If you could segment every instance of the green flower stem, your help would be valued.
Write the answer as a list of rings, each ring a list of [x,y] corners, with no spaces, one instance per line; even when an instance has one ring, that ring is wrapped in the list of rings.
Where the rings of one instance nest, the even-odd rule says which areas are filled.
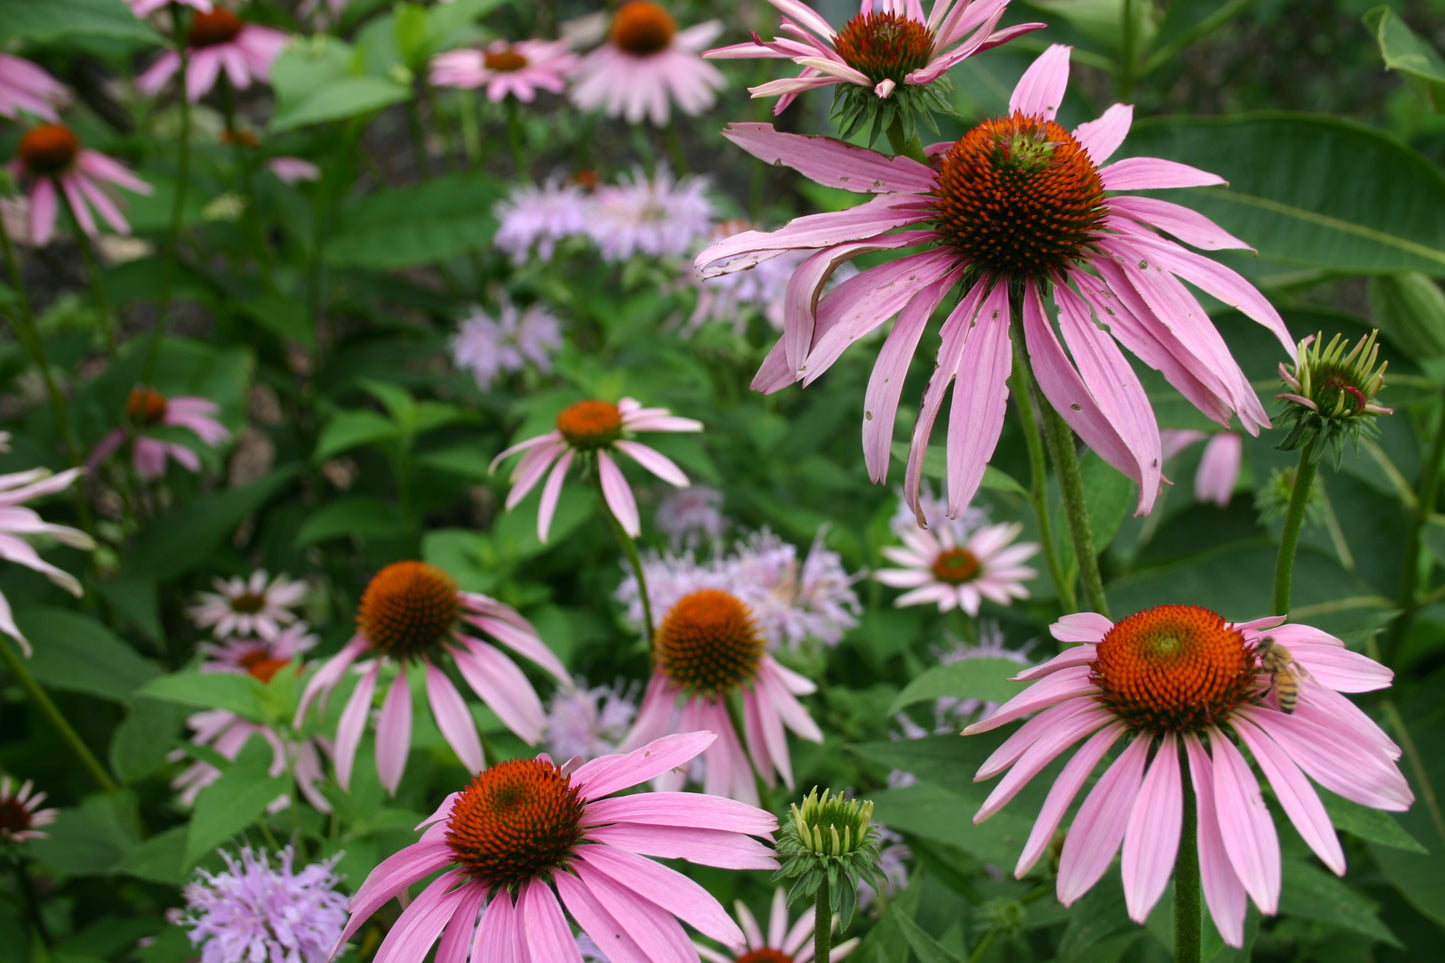
[[[36,935],[45,947],[53,948],[55,944],[42,915],[34,884],[27,867],[26,859],[19,855],[14,864],[17,886],[27,915]]]
[[[1174,946],[1176,963],[1200,963],[1202,942],[1201,883],[1197,836],[1198,832],[1196,802],[1187,763],[1181,761],[1184,807],[1179,846],[1174,875]]]
[[[523,123],[519,107],[515,98],[507,96],[503,103],[505,114],[507,139],[517,176],[530,181],[530,165],[525,152]]]
[[[102,334],[106,344],[107,354],[112,360],[116,357],[118,350],[115,320],[112,314],[101,283],[99,264],[90,235],[80,225],[76,210],[67,192],[61,192],[66,207],[77,224],[76,236],[88,277],[94,306],[99,318]]]
[[[624,529],[612,512],[602,488],[600,472],[594,470],[593,478],[604,512],[610,523],[614,533],[622,547],[638,583],[638,592],[643,611],[646,634],[645,641],[650,647],[654,637],[655,625],[643,568],[635,541]]]
[[[1047,469],[1037,407],[1030,384],[1020,338],[1015,337],[1013,344],[1014,366],[1009,379],[1011,393],[1016,400],[1019,417],[1024,432],[1030,467],[1030,487],[1028,499],[1037,521],[1046,562],[1062,608],[1067,613],[1077,612],[1077,602],[1073,581],[1066,578],[1053,535],[1047,500]]]
[[[28,670],[22,658],[16,654],[16,647],[8,641],[0,640],[0,662],[37,705],[77,758],[106,792],[114,792],[118,787]]]
[[[1038,397],[1043,414],[1044,432],[1060,485],[1062,504],[1069,527],[1075,552],[1075,558],[1082,578],[1086,603],[1091,611],[1108,617],[1109,612],[1094,547],[1086,499],[1072,431],[1040,391]],[[1034,380],[1030,371],[1030,382]]]
[[[1434,508],[1438,495],[1442,464],[1445,459],[1445,404],[1441,411],[1429,449],[1422,467],[1418,490],[1411,505],[1407,503],[1409,514],[1400,585],[1396,605],[1399,613],[1390,625],[1382,645],[1384,661],[1393,665],[1401,653],[1413,621],[1423,602],[1417,595],[1420,582],[1421,542],[1423,530]]]
[[[827,961],[831,952],[832,930],[832,917],[830,891],[830,885],[825,872],[816,892],[815,900],[814,961]]]
[[[265,268],[269,268],[271,261],[270,245],[258,210],[257,197],[252,174],[251,156],[242,139],[238,123],[238,115],[234,88],[223,70],[219,78],[223,113],[224,127],[232,144],[234,159],[239,172],[245,205],[241,216],[250,224],[254,234],[255,256],[258,264]],[[270,270],[262,270],[263,279],[269,280]]]
[[[1138,56],[1136,51],[1137,37],[1134,28],[1134,0],[1123,0],[1121,10],[1119,71],[1117,84],[1120,102],[1131,102],[1135,75],[1135,67]]]
[[[179,99],[180,123],[176,183],[166,241],[166,258],[163,264],[157,317],[152,333],[141,380],[142,385],[151,386],[168,322],[179,258],[180,233],[189,178],[191,117],[190,101],[184,88],[184,79],[187,75],[189,54],[187,39],[189,9],[179,4],[171,4],[171,12],[175,46],[180,59],[179,76],[182,88]]]
[[[927,163],[922,143],[916,132],[911,138],[906,136],[901,119],[896,117],[887,129],[887,135],[891,149],[895,154],[907,156],[921,163]]]
[[[1289,612],[1293,569],[1300,534],[1310,493],[1317,471],[1317,461],[1314,455],[1315,441],[1311,440],[1303,448],[1296,471],[1293,490],[1285,519],[1276,565],[1271,610],[1272,614],[1288,616]]]
[[[411,137],[415,163],[419,179],[430,180],[431,172],[424,128],[422,124],[418,103],[418,98],[414,97],[408,104],[407,110],[409,131]]]

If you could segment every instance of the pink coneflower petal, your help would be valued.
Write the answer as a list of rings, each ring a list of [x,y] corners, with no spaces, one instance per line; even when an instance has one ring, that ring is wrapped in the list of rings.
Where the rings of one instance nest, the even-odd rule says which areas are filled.
[[[597,465],[603,496],[611,512],[626,533],[634,538],[641,534],[640,520],[635,499],[625,478],[611,457],[604,451],[597,451]]]
[[[1211,739],[1211,755],[1214,766],[1215,803],[1224,847],[1243,887],[1263,913],[1276,913],[1280,884],[1280,859],[1277,834],[1271,817],[1259,791],[1258,784],[1239,751],[1226,738]]]
[[[621,881],[668,913],[689,924],[704,934],[724,943],[734,944],[742,942],[742,933],[718,903],[703,887],[682,874],[625,850],[606,847],[591,847],[582,851],[581,860],[614,880]]]
[[[1070,47],[1056,44],[1051,46],[1027,68],[1010,97],[1008,112],[1039,116],[1052,120],[1055,116],[1064,96],[1069,74],[1069,63]]]
[[[463,637],[461,646],[450,650],[465,681],[511,730],[529,742],[539,739],[545,720],[545,715],[540,701],[520,668],[495,649],[477,640]],[[481,765],[469,766],[473,770],[481,769]]]
[[[429,661],[425,665],[426,690],[433,715],[442,734],[467,769],[474,772],[485,767],[483,752],[475,723],[462,698],[452,683],[440,669]]]
[[[1123,143],[1132,125],[1133,105],[1115,104],[1106,109],[1103,115],[1095,120],[1082,123],[1075,130],[1075,137],[1088,153],[1091,161],[1096,165],[1103,165]],[[1197,215],[1193,215],[1199,220],[1193,223],[1212,223]],[[1119,198],[1124,201],[1136,201],[1140,198]],[[1188,210],[1169,204],[1170,209]],[[1123,210],[1127,208],[1116,205],[1115,210]]]
[[[545,544],[567,470],[571,463],[574,452],[569,449],[560,454],[543,488],[538,510],[538,525],[537,530],[539,540]]]
[[[1241,946],[1243,942],[1243,927],[1247,909],[1247,894],[1233,869],[1224,846],[1215,800],[1213,766],[1208,754],[1196,736],[1190,734],[1184,738],[1189,766],[1197,803],[1198,843],[1202,887],[1208,908],[1218,930],[1230,946]]]
[[[1326,866],[1339,875],[1343,875],[1346,869],[1344,854],[1327,813],[1316,792],[1290,757],[1262,731],[1246,720],[1242,720],[1233,727],[1270,784],[1281,806],[1306,842]]]
[[[526,935],[526,950],[534,960],[554,960],[560,963],[581,963],[581,956],[561,908],[550,887],[537,879],[520,888],[516,906],[516,913],[522,924],[521,929]],[[645,860],[639,860],[651,867],[657,865]]]
[[[1133,741],[1106,770],[1084,801],[1075,817],[1060,854],[1057,894],[1060,901],[1068,907],[1095,884],[1108,868],[1122,841],[1138,796],[1151,743],[1143,738]]]
[[[1177,740],[1173,733],[1168,733],[1159,741],[1157,752],[1148,769],[1132,809],[1124,836],[1121,867],[1129,916],[1136,922],[1144,922],[1169,882],[1180,842],[1183,796]]]
[[[393,794],[400,782],[410,747],[412,726],[412,699],[406,671],[402,669],[393,681],[385,698],[377,725],[375,746],[377,770],[382,786]]]
[[[335,745],[336,757],[337,783],[344,789],[349,788],[351,776],[357,750],[369,716],[379,668],[379,662],[372,665],[358,681],[343,711],[338,726]]]
[[[1015,878],[1022,878],[1045,852],[1072,801],[1092,771],[1112,746],[1127,731],[1123,725],[1116,722],[1095,733],[1068,761],[1050,789],[1014,870]]]

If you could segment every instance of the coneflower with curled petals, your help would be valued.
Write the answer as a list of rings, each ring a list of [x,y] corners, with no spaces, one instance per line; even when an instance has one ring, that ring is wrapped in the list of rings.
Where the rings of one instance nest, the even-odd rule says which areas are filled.
[[[289,35],[275,29],[244,21],[234,12],[222,6],[216,6],[209,10],[197,10],[192,16],[186,40],[189,60],[184,80],[186,98],[196,102],[213,87],[223,72],[232,88],[245,89],[255,82],[268,82],[272,65],[290,39]],[[181,68],[181,58],[175,50],[165,52],[150,68],[136,78],[136,88],[149,95],[156,95]]]
[[[1064,653],[1015,677],[1034,683],[987,718],[963,730],[966,736],[1032,716],[980,766],[977,781],[1005,774],[973,819],[979,823],[1001,809],[1033,776],[1077,746],[1049,791],[1014,872],[1022,877],[1048,849],[1074,798],[1114,745],[1123,747],[1081,803],[1059,853],[1057,895],[1071,905],[1101,878],[1122,846],[1121,874],[1129,918],[1142,923],[1167,887],[1180,845],[1197,846],[1204,899],[1220,934],[1228,945],[1242,947],[1247,897],[1266,915],[1277,912],[1281,886],[1281,854],[1275,825],[1243,748],[1267,779],[1283,812],[1319,859],[1337,875],[1345,872],[1344,852],[1312,782],[1364,806],[1390,811],[1406,810],[1414,798],[1396,763],[1402,752],[1377,724],[1341,694],[1386,688],[1393,673],[1322,630],[1272,617],[1236,624],[1203,607],[1175,604],[1146,609],[1115,624],[1095,613],[1067,614],[1050,628],[1055,638],[1069,646]],[[1187,791],[1197,805],[1197,839],[1180,839]]]
[[[25,538],[37,536],[47,536],[71,547],[88,551],[96,545],[87,533],[71,527],[45,522],[38,513],[23,504],[31,500],[64,491],[82,474],[81,469],[71,469],[58,473],[42,468],[0,475],[0,559],[29,568],[45,576],[49,581],[77,597],[82,595],[82,585],[73,575],[43,560]],[[11,607],[4,594],[0,591],[0,631],[15,639],[25,657],[30,657],[32,649],[14,621]]]
[[[220,407],[212,400],[195,396],[166,396],[152,387],[136,386],[127,398],[125,415],[130,427],[117,427],[103,436],[87,458],[87,467],[94,468],[130,441],[133,445],[132,459],[137,475],[145,481],[164,477],[168,461],[173,460],[195,474],[201,470],[201,460],[193,448],[178,442],[149,437],[146,431],[159,425],[184,428],[195,434],[204,445],[214,447],[230,438],[231,433],[216,417]]]
[[[92,237],[99,233],[92,208],[119,234],[130,234],[130,229],[111,187],[120,187],[138,194],[151,194],[153,189],[122,164],[96,151],[83,147],[79,137],[67,126],[57,123],[43,123],[30,128],[21,137],[16,147],[16,156],[8,166],[9,173],[28,191],[28,242],[37,247],[46,246],[53,238],[62,196],[81,230]]]
[[[701,432],[703,425],[695,420],[673,416],[664,408],[645,408],[632,398],[624,398],[616,403],[594,399],[574,403],[558,414],[555,430],[509,447],[492,460],[491,471],[513,454],[526,452],[511,473],[512,486],[504,506],[510,511],[546,476],[538,511],[538,538],[545,543],[566,473],[574,460],[583,460],[597,471],[607,507],[624,531],[635,539],[640,533],[640,520],[635,498],[612,453],[624,453],[662,480],[682,488],[690,483],[675,463],[657,451],[628,437],[633,432]]]
[[[399,669],[387,692],[377,724],[376,761],[381,784],[394,795],[403,773],[410,747],[412,727],[412,703],[407,667],[419,663],[424,671],[426,696],[439,730],[465,767],[475,773],[486,764],[476,725],[457,687],[441,668],[448,656],[473,692],[517,735],[533,745],[541,736],[545,720],[541,700],[521,669],[496,647],[478,636],[485,635],[538,664],[565,685],[571,683],[559,659],[542,641],[535,630],[516,610],[487,596],[458,590],[455,580],[439,568],[419,561],[403,561],[386,566],[374,576],[363,594],[357,617],[357,633],[307,682],[294,721],[298,727],[318,695],[323,704],[354,662],[367,654],[375,656],[361,676],[340,717],[334,745],[338,784],[349,788],[356,752],[371,713],[373,697],[384,663]]]
[[[771,233],[745,232],[709,247],[695,262],[705,275],[740,270],[789,251],[811,251],[790,282],[784,333],[754,378],[753,388],[770,393],[800,380],[807,386],[829,368],[849,345],[896,317],[878,356],[862,403],[864,461],[874,482],[886,479],[897,410],[911,359],[935,311],[961,281],[964,291],[942,322],[936,367],[922,396],[904,481],[905,497],[915,510],[929,436],[952,386],[946,454],[949,514],[958,515],[972,500],[1002,430],[1014,351],[1012,332],[1021,331],[1031,370],[1048,402],[1100,457],[1139,484],[1138,512],[1148,513],[1161,487],[1159,429],[1148,397],[1119,345],[1156,369],[1207,416],[1225,425],[1236,412],[1251,433],[1269,422],[1257,395],[1185,280],[1267,327],[1292,357],[1296,347],[1276,310],[1243,276],[1161,235],[1209,250],[1246,247],[1211,221],[1177,204],[1121,191],[1222,184],[1220,177],[1172,161],[1137,156],[1106,164],[1128,134],[1133,108],[1118,104],[1071,132],[1055,122],[1069,74],[1069,47],[1055,45],[1038,58],[1015,87],[1008,115],[983,122],[954,143],[931,147],[932,164],[889,156],[828,138],[785,134],[763,124],[734,124],[724,135],[765,162],[788,165],[822,184],[875,196],[849,211],[804,216]],[[824,294],[824,285],[837,266],[864,253],[923,248],[868,268]]]
[[[378,864],[353,897],[342,943],[394,897],[406,897],[408,888],[440,871],[440,875],[410,900],[372,958],[373,963],[408,963],[423,959],[436,944],[435,963],[583,963],[568,917],[598,946],[605,946],[609,963],[699,963],[681,922],[729,946],[742,946],[745,936],[714,897],[692,879],[651,859],[679,859],[727,869],[773,869],[777,863],[766,844],[779,823],[771,814],[737,801],[694,793],[644,792],[614,798],[613,794],[686,765],[717,737],[706,731],[664,737],[629,752],[599,757],[572,769],[559,768],[547,755],[499,763],[478,774],[463,791],[450,795],[422,825],[422,839]]]

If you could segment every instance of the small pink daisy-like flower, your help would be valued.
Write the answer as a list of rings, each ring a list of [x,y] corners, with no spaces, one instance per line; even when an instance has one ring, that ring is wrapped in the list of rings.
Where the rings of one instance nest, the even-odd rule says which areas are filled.
[[[726,85],[722,74],[701,58],[700,51],[714,41],[723,28],[715,19],[678,32],[676,21],[662,6],[649,0],[626,0],[613,15],[606,43],[585,56],[575,71],[570,95],[574,103],[585,110],[604,109],[608,116],[622,116],[631,124],[647,119],[657,128],[667,125],[673,100],[686,115],[696,115],[708,109],[716,102],[716,91]]]
[[[130,229],[109,189],[110,184],[141,194],[150,194],[153,189],[122,165],[100,153],[82,147],[79,139],[69,128],[59,124],[47,123],[30,128],[19,140],[15,157],[8,166],[10,174],[23,185],[29,185],[29,243],[39,247],[47,245],[54,235],[62,193],[80,229],[92,237],[98,233],[91,207],[95,208],[116,233],[128,234]]]
[[[1123,845],[1121,872],[1129,917],[1142,924],[1169,881],[1179,847],[1185,787],[1183,765],[1197,805],[1199,859],[1204,897],[1221,937],[1231,946],[1241,947],[1247,895],[1264,914],[1276,913],[1282,880],[1277,831],[1241,745],[1268,779],[1280,806],[1307,844],[1330,870],[1343,875],[1345,857],[1325,809],[1309,780],[1364,806],[1402,812],[1414,799],[1395,763],[1401,751],[1374,722],[1340,693],[1386,688],[1393,673],[1318,629],[1273,617],[1235,624],[1198,605],[1164,605],[1135,614],[1116,624],[1093,612],[1064,616],[1050,629],[1067,651],[1015,677],[1035,683],[964,734],[987,731],[1037,712],[979,768],[978,781],[1008,771],[973,819],[977,823],[1001,809],[1031,778],[1082,740],[1050,790],[1015,870],[1022,877],[1044,853],[1077,793],[1115,742],[1125,746],[1086,796],[1065,839],[1059,860],[1057,894],[1069,906],[1098,881]]]
[[[182,6],[187,6],[203,13],[210,13],[213,8],[212,0],[127,0],[136,17],[145,17],[173,2]]]
[[[1023,583],[1037,575],[1036,571],[1021,563],[1038,552],[1039,546],[1033,543],[1013,544],[1022,530],[1020,523],[1003,523],[980,527],[961,545],[947,526],[934,531],[918,529],[903,534],[904,547],[888,546],[883,548],[883,555],[903,568],[878,570],[873,577],[886,585],[910,590],[895,601],[896,606],[936,604],[942,612],[960,608],[970,616],[977,616],[984,598],[1004,606],[1030,596]]]
[[[209,11],[198,10],[193,14],[187,40],[189,59],[185,81],[186,97],[196,102],[213,87],[223,70],[230,84],[237,89],[246,89],[253,81],[266,82],[273,63],[290,38],[283,32],[244,21],[233,12],[223,7],[216,7]],[[181,67],[179,54],[173,50],[165,53],[148,69],[136,79],[137,90],[155,96]]]
[[[520,310],[507,298],[503,296],[495,319],[478,306],[473,306],[473,313],[463,321],[451,344],[455,366],[471,371],[482,391],[488,390],[503,373],[526,370],[529,364],[544,373],[551,370],[553,353],[562,345],[561,323],[539,303]]]
[[[264,570],[257,570],[246,578],[213,579],[214,592],[202,592],[197,594],[197,604],[188,609],[188,613],[199,628],[211,628],[218,638],[226,639],[235,636],[258,636],[262,639],[272,639],[280,633],[283,626],[295,622],[297,617],[292,610],[303,602],[308,590],[306,582],[293,580],[284,575],[271,576]]]
[[[752,41],[705,52],[706,58],[786,58],[805,68],[798,77],[772,81],[749,90],[753,97],[781,96],[773,113],[781,113],[800,92],[843,83],[869,88],[877,97],[887,99],[902,87],[932,84],[964,59],[1045,25],[1041,23],[1028,23],[996,30],[1009,0],[937,0],[926,18],[919,0],[861,0],[860,11],[839,32],[801,0],[768,0],[783,14],[782,29],[793,36],[764,41],[755,33]]]
[[[337,732],[335,752],[338,784],[348,789],[357,749],[368,720],[381,666],[388,661],[400,667],[386,695],[377,725],[376,762],[382,785],[394,795],[404,770],[411,742],[412,708],[407,666],[416,661],[424,667],[427,698],[439,729],[464,766],[475,772],[486,764],[476,726],[458,689],[436,662],[448,654],[473,692],[519,737],[531,744],[540,738],[545,720],[541,701],[523,672],[496,647],[469,633],[480,631],[541,666],[565,684],[570,683],[560,660],[541,640],[532,626],[515,610],[485,595],[458,591],[455,581],[439,568],[417,561],[402,561],[383,568],[369,583],[359,605],[356,635],[306,684],[295,719],[298,727],[318,694],[324,703],[355,660],[369,652],[377,655],[357,684],[341,716]]]
[[[551,180],[541,187],[530,185],[515,185],[507,198],[497,204],[494,212],[500,224],[493,240],[497,248],[507,253],[514,264],[521,265],[533,257],[547,263],[552,259],[557,243],[569,237],[586,235],[592,200],[580,185]]]
[[[1209,434],[1193,430],[1166,430],[1161,431],[1162,453],[1165,462],[1200,440],[1208,438],[1195,476],[1194,491],[1197,501],[1214,503],[1224,508],[1231,501],[1241,470],[1243,454],[1243,439],[1238,433],[1228,431]]]
[[[101,438],[87,459],[87,467],[94,468],[123,446],[133,432],[133,461],[137,473],[144,481],[164,477],[168,460],[174,460],[193,473],[201,470],[200,458],[189,446],[147,437],[146,430],[157,425],[180,427],[194,432],[203,444],[213,447],[230,438],[230,431],[214,418],[220,407],[214,402],[200,397],[188,396],[166,397],[152,387],[136,386],[129,395],[126,405],[126,415],[131,427],[114,429]]]
[[[775,890],[771,905],[766,934],[748,907],[741,900],[734,902],[736,918],[745,937],[745,945],[741,953],[724,953],[695,941],[698,955],[709,963],[810,963],[814,959],[812,942],[815,915],[810,907],[795,921],[790,920],[787,907],[787,891],[781,887]],[[829,963],[845,958],[861,940],[853,938],[833,946],[829,955]],[[835,930],[839,919],[834,916],[833,925]]]
[[[627,753],[600,757],[567,772],[545,756],[501,762],[480,773],[462,792],[452,794],[424,823],[422,839],[377,865],[352,899],[343,942],[384,905],[430,875],[441,872],[405,909],[377,950],[373,963],[421,960],[437,942],[436,963],[511,963],[522,959],[582,963],[567,915],[616,963],[695,963],[697,956],[679,921],[727,945],[741,945],[745,936],[714,897],[688,877],[647,857],[678,859],[729,869],[774,869],[777,864],[767,846],[754,837],[770,839],[778,824],[772,815],[736,801],[692,793],[647,792],[608,799],[614,793],[686,765],[717,737],[705,731],[665,737]]]
[[[563,761],[578,757],[588,759],[615,752],[627,734],[637,713],[637,687],[619,682],[611,686],[588,687],[584,679],[577,678],[574,687],[559,688],[548,702],[543,741],[548,754]]]
[[[277,963],[325,963],[346,921],[346,897],[336,891],[341,879],[333,870],[338,857],[294,870],[294,852],[289,845],[280,851],[274,868],[267,853],[242,846],[238,859],[226,852],[220,853],[227,869],[218,873],[198,870],[198,879],[183,887],[186,911],[168,913],[171,922],[188,930],[192,945],[201,948],[201,963],[237,963],[244,960]]]
[[[823,734],[796,697],[816,691],[812,682],[777,663],[769,654],[751,610],[738,596],[720,589],[700,589],[673,603],[656,631],[653,642],[653,671],[638,716],[623,748],[639,746],[670,732],[706,729],[718,733],[718,739],[702,756],[705,792],[756,804],[758,798],[754,770],[771,787],[779,776],[791,788],[792,772],[785,727],[805,739],[821,743]],[[746,753],[730,716],[728,703],[733,693],[741,697]],[[654,782],[659,789],[679,789],[686,779],[682,771],[660,775]]]
[[[1133,110],[1120,104],[1070,133],[1053,120],[1067,84],[1069,48],[1055,45],[1029,67],[1013,93],[1009,115],[984,122],[955,142],[930,149],[936,166],[888,156],[828,138],[784,134],[764,124],[735,124],[725,135],[760,159],[793,167],[821,183],[877,196],[852,210],[802,217],[771,233],[746,232],[710,247],[696,261],[705,274],[740,270],[792,250],[813,252],[794,275],[783,336],[758,371],[752,387],[769,392],[818,378],[856,340],[897,316],[881,350],[864,398],[863,449],[870,476],[879,483],[886,477],[897,409],[910,360],[931,317],[957,282],[969,286],[942,323],[936,368],[922,397],[905,478],[905,496],[915,509],[928,437],[952,385],[946,452],[949,514],[961,512],[973,498],[1002,429],[1012,362],[1010,290],[1022,291],[1022,327],[1032,370],[1049,402],[1092,449],[1140,485],[1138,511],[1149,511],[1160,488],[1160,436],[1151,405],[1119,344],[1156,369],[1205,414],[1224,425],[1235,412],[1252,433],[1269,422],[1255,392],[1185,280],[1269,328],[1292,356],[1296,348],[1276,310],[1243,276],[1160,235],[1159,230],[1208,250],[1246,246],[1201,215],[1173,203],[1117,192],[1223,183],[1218,177],[1172,161],[1137,156],[1100,167],[1123,143]],[[822,286],[837,265],[865,253],[919,246],[924,248],[866,269],[824,295]]]
[[[20,842],[47,837],[47,834],[39,829],[54,822],[59,813],[58,809],[39,809],[47,797],[45,792],[33,792],[33,781],[27,780],[17,787],[8,774],[0,778],[0,841]]]
[[[538,89],[560,94],[565,89],[566,79],[577,67],[579,60],[566,41],[525,40],[514,43],[497,39],[480,49],[454,50],[439,54],[431,62],[430,77],[432,85],[469,89],[485,87],[487,99],[496,104],[510,95],[527,104],[534,100]]]
[[[567,470],[577,456],[594,461],[608,508],[626,533],[636,538],[640,533],[640,521],[634,496],[611,452],[626,454],[656,476],[678,487],[686,487],[690,482],[674,462],[658,452],[624,436],[633,432],[701,432],[702,424],[695,420],[673,416],[663,408],[644,408],[634,399],[624,398],[617,403],[595,400],[580,401],[559,413],[556,430],[509,447],[492,460],[492,470],[513,454],[526,452],[511,474],[512,487],[504,506],[510,511],[547,475],[538,512],[538,538],[545,542]]]
[[[706,485],[693,485],[668,495],[659,501],[655,515],[656,527],[668,537],[674,551],[678,551],[702,541],[715,542],[721,537],[728,524],[726,516],[719,510],[725,497],[721,491]]]
[[[23,59],[0,52],[0,115],[18,121],[25,114],[53,122],[58,120],[55,107],[66,102],[69,95],[66,87],[41,68]]]
[[[711,230],[713,207],[706,195],[706,179],[690,176],[674,179],[667,169],[659,167],[650,178],[640,169],[618,184],[599,187],[591,198],[584,224],[584,232],[608,262],[622,262],[636,255],[660,258],[688,256]]]
[[[27,567],[45,576],[48,580],[77,597],[82,595],[81,585],[74,576],[43,560],[25,538],[38,535],[51,537],[66,545],[86,551],[94,548],[94,541],[89,535],[75,528],[45,522],[34,510],[23,506],[26,502],[67,489],[81,473],[81,469],[71,469],[54,474],[44,467],[21,472],[0,475],[0,559]],[[31,647],[15,623],[10,605],[4,594],[0,591],[0,630],[14,638],[27,658],[31,655]]]

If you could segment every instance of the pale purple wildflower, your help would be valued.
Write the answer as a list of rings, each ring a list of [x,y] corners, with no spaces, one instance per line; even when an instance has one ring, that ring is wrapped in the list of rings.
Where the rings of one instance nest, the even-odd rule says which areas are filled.
[[[620,681],[610,686],[588,687],[585,679],[578,677],[574,686],[559,688],[548,702],[546,721],[542,737],[544,746],[550,756],[564,761],[579,757],[585,760],[616,752],[633,721],[637,711],[638,685],[625,685]]]
[[[655,514],[655,524],[669,539],[673,551],[678,552],[702,542],[717,542],[727,528],[728,520],[719,509],[725,497],[722,492],[710,486],[697,484],[672,492],[659,501]]]
[[[478,306],[473,306],[473,312],[465,319],[451,341],[454,362],[457,367],[470,371],[483,391],[488,390],[502,374],[525,370],[529,364],[544,373],[551,370],[553,353],[562,345],[561,325],[557,318],[538,303],[521,310],[503,295],[495,318]]]
[[[825,528],[819,530],[805,558],[798,560],[798,549],[767,530],[754,533],[737,548],[725,572],[730,587],[751,607],[770,648],[795,649],[810,641],[834,647],[857,622],[862,609],[852,586],[864,573],[848,574],[839,555],[824,545]]]
[[[200,963],[326,963],[346,921],[346,897],[335,890],[341,881],[334,871],[338,856],[294,870],[295,854],[289,844],[279,852],[275,868],[268,853],[242,846],[238,859],[226,852],[220,853],[227,869],[218,873],[198,869],[198,879],[183,887],[186,911],[171,914],[175,923],[189,930],[191,945],[201,948]]]
[[[586,235],[592,200],[581,186],[552,179],[540,187],[528,184],[514,186],[506,199],[498,203],[494,212],[500,224],[494,238],[495,246],[509,255],[514,264],[521,265],[533,257],[545,263],[551,261],[558,243],[569,237]]]
[[[616,184],[599,187],[592,198],[584,223],[584,231],[606,260],[619,263],[637,255],[680,258],[691,254],[712,228],[713,206],[706,194],[707,180],[689,175],[675,179],[666,168],[658,168],[650,179],[642,170],[636,170]]]

